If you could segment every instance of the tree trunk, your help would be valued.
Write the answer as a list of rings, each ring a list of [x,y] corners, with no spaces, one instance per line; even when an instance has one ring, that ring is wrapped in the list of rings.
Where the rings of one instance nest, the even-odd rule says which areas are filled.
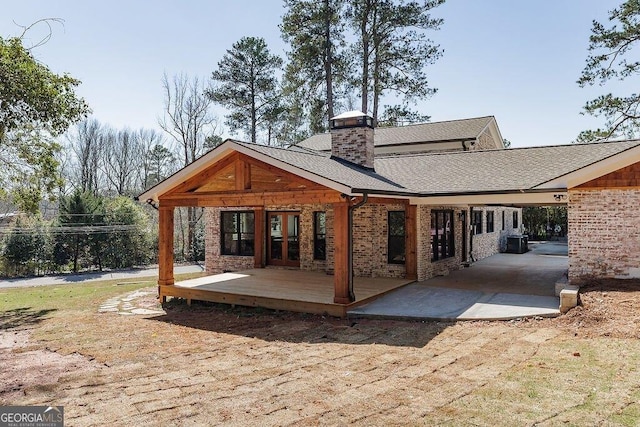
[[[251,76],[250,86],[251,92],[251,141],[255,144],[257,140],[256,133],[257,116],[256,109],[256,91],[254,75],[255,77],[255,71],[252,63]]]
[[[362,41],[362,68],[361,91],[361,111],[366,114],[368,109],[368,92],[369,70],[369,61],[370,57],[369,50],[369,34],[367,30],[367,24],[369,19],[370,7],[369,1],[365,1],[364,4],[361,16],[360,28]]]
[[[374,16],[372,24],[373,44],[374,67],[372,81],[373,79],[373,104],[372,117],[374,126],[377,126],[380,92],[380,64],[381,60],[380,55],[380,38],[376,33],[381,29],[378,29],[378,9],[374,10]]]
[[[186,258],[185,249],[186,243],[185,238],[185,234],[183,218],[183,211],[182,207],[177,209],[178,215],[178,227],[180,231],[179,236],[180,240],[179,245],[179,252],[181,255],[181,260],[187,259]]]
[[[325,14],[325,59],[324,63],[326,84],[327,106],[328,119],[334,118],[333,103],[332,76],[332,63],[333,61],[331,39],[331,19],[332,13],[330,4],[330,0],[324,0]]]
[[[78,271],[78,267],[79,247],[79,237],[77,236],[75,237],[74,258],[74,265],[73,269],[74,273],[77,273]]]
[[[188,254],[188,261],[195,261],[195,243],[196,233],[195,233],[197,218],[196,207],[189,207],[187,212],[188,230],[188,243],[189,247]]]

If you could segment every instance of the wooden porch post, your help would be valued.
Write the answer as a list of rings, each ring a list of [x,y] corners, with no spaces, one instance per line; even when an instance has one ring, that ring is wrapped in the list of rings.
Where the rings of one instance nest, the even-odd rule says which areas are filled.
[[[164,286],[170,286],[174,284],[174,274],[173,270],[174,258],[173,254],[174,250],[173,246],[174,240],[174,208],[159,206],[159,237],[158,241],[159,251],[158,253],[159,261],[158,297],[161,303],[165,303],[167,294],[164,290]]]
[[[264,268],[264,263],[263,261],[264,257],[263,253],[264,233],[264,225],[265,221],[264,208],[256,208],[254,211],[254,268]]]
[[[410,280],[417,280],[417,205],[407,205],[405,212],[405,223],[406,231],[405,236],[406,240],[405,249],[405,260],[406,278]]]
[[[349,264],[350,259],[349,252],[349,206],[344,202],[339,204],[333,204],[334,218],[334,303],[341,304],[348,304],[352,302],[349,292],[350,269]]]

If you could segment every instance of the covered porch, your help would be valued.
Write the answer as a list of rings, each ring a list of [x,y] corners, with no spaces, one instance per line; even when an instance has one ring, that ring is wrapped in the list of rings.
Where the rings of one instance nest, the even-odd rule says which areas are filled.
[[[329,315],[339,317],[345,317],[348,310],[369,302],[393,290],[414,282],[410,279],[354,277],[354,286],[355,301],[347,303],[334,303],[334,277],[321,272],[273,268],[258,268],[243,271],[218,274],[177,282],[165,291],[170,295],[187,299],[247,306],[256,306],[273,309]]]
[[[416,280],[416,208],[408,204],[408,198],[370,198],[364,193],[354,194],[351,188],[300,170],[291,171],[292,166],[239,143],[228,141],[141,196],[150,203],[154,203],[159,212],[159,269],[158,292],[160,301],[174,297],[285,310],[345,316],[347,309],[388,291]],[[397,267],[391,265],[389,276],[397,278],[357,278],[353,268],[353,211],[366,202],[395,207],[405,215],[406,231],[404,242],[406,257],[399,272]],[[174,211],[181,207],[210,209],[211,217],[208,226],[207,258],[225,262],[207,268],[210,273],[225,271],[240,272],[215,275],[189,282],[175,283],[173,271],[174,252]],[[325,230],[317,237],[315,211],[326,214]],[[321,256],[316,258],[316,240],[323,241]],[[384,276],[385,271],[369,269],[371,276]],[[351,173],[351,169],[339,164],[338,169]]]

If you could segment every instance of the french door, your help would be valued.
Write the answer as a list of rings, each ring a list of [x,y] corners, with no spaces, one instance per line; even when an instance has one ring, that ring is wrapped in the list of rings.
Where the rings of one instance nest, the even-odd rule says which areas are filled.
[[[299,267],[300,263],[299,258],[299,212],[268,212],[268,245],[267,263],[271,265],[275,265],[295,267]]]

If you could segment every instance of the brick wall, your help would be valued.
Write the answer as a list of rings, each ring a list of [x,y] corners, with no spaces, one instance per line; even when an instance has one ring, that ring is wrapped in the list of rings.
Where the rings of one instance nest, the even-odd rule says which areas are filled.
[[[315,205],[304,205],[299,207],[300,215],[300,233],[299,237],[300,249],[300,270],[323,271],[333,271],[333,249],[334,245],[333,230],[333,211],[330,205],[317,204]],[[326,260],[314,260],[313,254],[314,250],[313,230],[313,214],[317,211],[322,211],[326,212],[325,222],[326,230]],[[268,210],[279,210],[271,206]]]
[[[387,264],[387,213],[391,210],[404,211],[404,205],[367,204],[354,211],[353,234],[353,248],[354,274],[358,276],[371,277],[405,277],[405,264]],[[331,205],[279,206],[274,205],[265,207],[267,211],[279,211],[296,210],[300,212],[300,269],[305,270],[324,271],[329,274],[333,273],[334,263],[333,212]],[[206,257],[205,266],[208,273],[213,274],[225,271],[234,271],[253,268],[253,257],[244,257],[220,255],[220,208],[206,208],[205,212],[206,218]],[[315,211],[326,211],[327,251],[327,260],[313,260],[313,215]],[[228,209],[223,210],[247,210],[245,209]]]
[[[305,270],[318,270],[333,273],[333,212],[330,205],[316,204],[303,206],[285,205],[268,205],[264,211],[300,211],[299,235],[300,255],[300,269]],[[214,274],[226,271],[237,271],[254,267],[254,258],[250,256],[237,256],[221,255],[220,226],[220,211],[252,210],[248,208],[205,208],[205,268],[207,273]],[[314,211],[326,211],[326,242],[327,260],[315,260],[313,256],[313,215]],[[263,252],[266,258],[266,239],[257,237],[264,248]]]
[[[569,278],[572,283],[579,284],[593,277],[608,278],[640,278],[640,208],[640,189],[601,189],[597,190],[569,190],[568,214]]]
[[[228,271],[236,271],[250,269],[254,267],[254,257],[221,255],[221,220],[220,209],[216,208],[204,208],[205,222],[205,271],[209,274],[216,274]],[[230,211],[247,210],[246,208],[226,208],[225,211]]]
[[[401,278],[405,276],[405,264],[388,264],[388,211],[404,211],[404,205],[378,204],[366,204],[354,211],[353,220],[353,266],[355,275],[365,277],[392,277]]]
[[[371,169],[374,167],[374,129],[367,127],[357,127],[353,128],[331,129],[331,155]]]
[[[522,209],[518,208],[494,207],[474,207],[473,211],[482,211],[482,234],[473,235],[473,256],[476,261],[506,250],[506,243],[508,235],[521,234],[522,224]],[[487,233],[487,211],[494,211],[494,231],[491,233]],[[518,227],[513,227],[513,211],[518,212]],[[505,225],[503,231],[502,214],[503,210],[505,213]]]
[[[417,206],[417,258],[418,280],[424,280],[439,275],[445,275],[452,271],[460,268],[463,259],[462,222],[459,214],[463,209],[459,207],[443,206],[434,207]],[[353,263],[355,275],[365,277],[405,277],[406,270],[404,264],[388,264],[388,211],[404,211],[404,204],[366,204],[354,211],[353,232]],[[316,204],[299,206],[287,205],[271,205],[266,207],[266,211],[300,211],[300,269],[333,273],[334,265],[333,213],[331,205]],[[253,268],[253,257],[244,257],[220,255],[220,208],[206,208],[206,257],[205,266],[208,273],[213,274],[225,271],[235,271]],[[506,245],[506,236],[518,232],[512,228],[512,211],[517,210],[521,221],[521,210],[510,208],[474,208],[474,210],[494,210],[494,233],[486,233],[486,216],[483,211],[483,234],[474,236],[473,254],[476,260],[492,255],[504,249]],[[431,209],[438,210],[453,210],[455,256],[432,263],[431,234]],[[326,211],[327,253],[327,260],[313,260],[313,215],[315,211]],[[507,224],[506,229],[502,230],[502,210],[506,211],[505,219]],[[247,210],[241,208],[223,210]]]
[[[417,249],[417,260],[418,280],[425,280],[435,276],[446,275],[450,272],[461,268],[462,258],[462,236],[463,232],[462,223],[460,216],[461,209],[456,207],[444,206],[418,206],[417,211],[417,226],[418,230]],[[431,233],[431,210],[453,210],[454,252],[455,256],[432,262],[432,258]]]

